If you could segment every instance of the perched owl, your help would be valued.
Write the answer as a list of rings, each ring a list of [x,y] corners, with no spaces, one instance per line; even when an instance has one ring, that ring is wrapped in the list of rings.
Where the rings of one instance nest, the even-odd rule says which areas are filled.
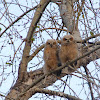
[[[74,59],[78,57],[78,51],[77,44],[76,44],[72,35],[66,35],[62,38],[61,43],[61,47],[59,51],[59,55],[62,65],[63,65],[68,61],[74,60]],[[76,63],[77,63],[77,62],[76,61]]]
[[[49,74],[47,73],[54,70],[58,67],[61,66],[60,59],[59,61],[59,57],[58,54],[59,56],[58,52],[59,48],[57,41],[54,39],[51,39],[47,40],[47,41],[44,48],[44,56],[43,57],[44,61],[45,65],[44,63],[44,69],[43,67],[44,74]],[[62,71],[59,71],[55,72],[56,75],[59,76],[61,72]]]

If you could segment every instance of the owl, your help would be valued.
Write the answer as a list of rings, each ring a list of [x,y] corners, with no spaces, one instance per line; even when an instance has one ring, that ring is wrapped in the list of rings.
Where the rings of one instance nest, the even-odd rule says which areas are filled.
[[[43,67],[44,74],[49,74],[47,73],[54,70],[58,67],[61,66],[60,60],[59,59],[59,55],[58,57],[59,53],[58,55],[59,47],[57,41],[54,39],[51,39],[47,40],[47,41],[44,48],[44,53],[43,57],[44,61],[44,69]],[[59,76],[61,72],[62,71],[59,71],[55,72],[56,75]]]
[[[62,64],[63,65],[68,61],[74,60],[74,59],[78,57],[78,50],[77,43],[75,43],[74,38],[72,35],[66,35],[62,38],[61,42],[61,46],[59,52],[59,57]],[[78,62],[74,63],[77,64],[77,63]]]

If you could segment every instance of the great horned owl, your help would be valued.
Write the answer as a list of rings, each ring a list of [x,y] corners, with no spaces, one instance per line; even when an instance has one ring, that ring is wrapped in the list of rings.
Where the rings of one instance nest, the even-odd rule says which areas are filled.
[[[74,37],[71,35],[66,35],[62,38],[61,43],[61,47],[59,51],[59,55],[62,65],[63,65],[68,61],[74,60],[74,59],[78,57],[78,50],[77,45],[74,40]]]
[[[57,41],[54,39],[51,39],[47,40],[47,41],[44,48],[44,53],[43,57],[45,64],[44,65],[44,69],[43,67],[44,74],[49,74],[47,73],[54,70],[61,65],[59,58],[58,54],[59,56],[58,52],[59,48]],[[60,75],[61,71],[58,71],[54,73],[57,75]]]

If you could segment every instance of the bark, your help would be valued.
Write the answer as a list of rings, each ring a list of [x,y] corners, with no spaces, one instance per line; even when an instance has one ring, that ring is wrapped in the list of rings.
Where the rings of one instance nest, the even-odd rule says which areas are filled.
[[[64,24],[67,28],[68,32],[71,32],[72,34],[74,26],[73,15],[73,7],[72,9],[73,2],[70,0],[62,0],[62,1],[59,7],[60,13],[60,15]]]
[[[49,0],[48,1],[44,0],[41,0],[40,4],[38,6],[34,16],[31,24],[26,38],[25,49],[24,47],[23,53],[22,60],[19,67],[18,76],[18,81],[20,82],[26,79],[23,77],[26,76],[27,70],[28,60],[26,59],[28,59],[31,47],[32,40],[31,40],[34,34],[34,33],[36,26],[40,19],[42,14],[45,9],[46,5],[47,6],[49,2]]]

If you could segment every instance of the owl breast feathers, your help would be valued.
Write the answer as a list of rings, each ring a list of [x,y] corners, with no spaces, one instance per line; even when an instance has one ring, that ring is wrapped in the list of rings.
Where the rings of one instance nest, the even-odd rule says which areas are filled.
[[[59,55],[62,65],[66,63],[68,61],[74,60],[74,59],[78,57],[78,51],[77,44],[76,44],[72,35],[66,35],[62,38],[61,43],[61,47],[59,53]]]
[[[54,39],[51,39],[47,40],[47,41],[44,48],[44,57],[43,55],[44,63],[45,63],[44,66],[44,74],[48,74],[48,72],[52,71],[57,68],[59,63],[59,61],[58,57],[59,59],[58,55],[58,51],[59,49],[57,41]]]

